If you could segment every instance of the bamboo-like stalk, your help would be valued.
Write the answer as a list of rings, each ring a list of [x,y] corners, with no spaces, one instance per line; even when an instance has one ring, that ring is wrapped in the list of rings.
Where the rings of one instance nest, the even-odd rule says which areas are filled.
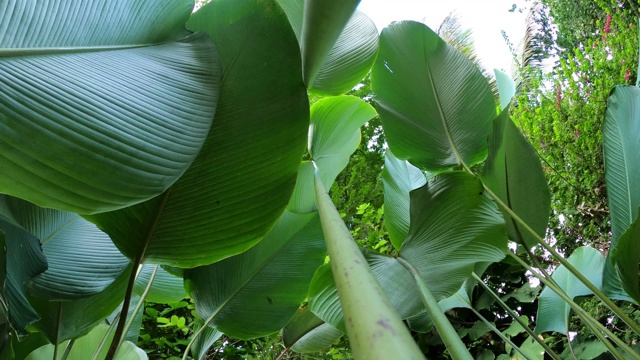
[[[373,275],[365,258],[350,234],[316,172],[315,177],[315,187],[316,201],[337,289],[354,358],[359,359],[423,359],[425,358],[403,322],[395,311],[388,298]]]
[[[568,271],[578,278],[578,280],[593,292],[593,294],[606,304],[613,312],[638,334],[640,334],[640,325],[634,321],[626,314],[610,299],[574,267],[551,246],[546,243],[542,237],[541,237],[522,219],[494,193],[492,192],[490,188],[483,184],[485,190],[494,200],[498,205],[502,208],[517,222],[528,232],[530,233],[541,246],[551,253],[553,257],[566,267]]]
[[[466,347],[438,304],[438,302],[429,289],[419,273],[411,264],[398,256],[397,260],[411,274],[415,281],[418,289],[422,297],[422,300],[437,330],[447,349],[454,359],[473,359]]]
[[[507,304],[503,302],[501,298],[490,288],[474,273],[472,273],[472,276],[476,281],[501,307],[507,311],[507,312],[523,329],[530,336],[539,344],[543,347],[546,352],[555,360],[561,360],[562,358],[551,349],[547,344],[534,334],[527,324],[522,321],[518,316]]]
[[[640,355],[639,355],[625,343],[609,330],[597,321],[565,294],[563,290],[550,281],[545,277],[539,274],[525,262],[513,253],[509,252],[509,255],[521,265],[531,272],[536,277],[565,301],[592,331],[617,359],[625,359],[616,348],[604,337],[603,333],[607,336],[634,359],[640,360]]]

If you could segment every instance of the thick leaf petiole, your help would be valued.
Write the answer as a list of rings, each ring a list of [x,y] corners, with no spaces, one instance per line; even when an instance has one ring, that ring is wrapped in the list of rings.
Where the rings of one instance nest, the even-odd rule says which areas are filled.
[[[361,359],[424,359],[423,355],[404,324],[396,312],[371,271],[367,262],[342,220],[316,172],[315,177],[315,186],[316,200],[337,289],[354,358]]]

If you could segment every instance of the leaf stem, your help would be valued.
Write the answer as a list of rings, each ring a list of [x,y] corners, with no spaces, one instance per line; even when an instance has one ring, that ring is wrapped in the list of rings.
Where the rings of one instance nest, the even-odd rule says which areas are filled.
[[[466,347],[440,307],[436,299],[428,288],[418,271],[409,262],[398,256],[397,260],[411,275],[414,279],[416,283],[424,304],[438,332],[451,356],[455,359],[473,359]]]
[[[540,245],[548,251],[564,266],[575,276],[615,313],[622,320],[638,334],[640,334],[640,325],[634,321],[626,314],[610,299],[592,283],[585,277],[552,247],[545,242],[543,238],[538,235],[535,231],[500,199],[496,194],[492,192],[490,188],[483,183],[484,189],[494,200],[498,205],[502,208],[528,232],[533,236]]]
[[[137,259],[131,269],[131,273],[127,287],[123,303],[121,310],[117,328],[106,356],[104,360],[113,360],[118,350],[120,344],[120,340],[123,336],[123,332],[126,322],[128,310],[130,303],[137,274],[137,269],[140,263],[141,259]]]
[[[555,360],[561,360],[561,357],[557,354],[543,341],[537,336],[533,332],[526,323],[524,323],[514,311],[487,285],[482,280],[479,276],[472,272],[472,277],[501,307],[507,311],[507,312],[524,330],[530,336],[543,347],[546,352]]]
[[[361,251],[353,239],[326,191],[316,170],[314,178],[316,201],[327,248],[339,298],[344,314],[345,323],[353,354],[355,359],[423,359],[424,356],[377,281]]]
[[[564,293],[564,291],[551,282],[545,277],[541,275],[516,255],[510,252],[509,253],[510,256],[529,271],[542,282],[564,300],[593,332],[595,336],[599,338],[603,343],[616,358],[620,359],[624,358],[614,346],[604,337],[602,333],[606,334],[614,342],[635,359],[640,359],[640,355],[636,354],[628,345],[621,340],[605,327],[596,320]]]
[[[127,334],[133,323],[137,314],[140,310],[140,308],[144,306],[145,299],[149,292],[155,278],[158,269],[158,265],[154,265],[153,269],[148,282],[143,292],[139,298],[135,308],[134,309],[129,320],[127,321],[125,326],[123,330],[123,336],[121,336],[118,346],[121,346],[124,339],[124,334]]]

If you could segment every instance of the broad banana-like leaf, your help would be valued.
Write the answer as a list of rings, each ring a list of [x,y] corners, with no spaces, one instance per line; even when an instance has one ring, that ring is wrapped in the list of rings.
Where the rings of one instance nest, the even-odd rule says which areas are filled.
[[[326,189],[330,188],[338,175],[347,165],[350,157],[357,148],[361,141],[360,127],[377,115],[373,107],[358,97],[342,95],[344,96],[329,97],[318,101],[312,106],[307,147],[313,163],[307,162],[302,162],[295,188],[287,210],[297,213],[308,213],[316,210],[315,199],[314,176],[316,168]]]
[[[569,315],[571,310],[570,306],[555,293],[546,286],[539,296],[538,312],[537,310],[535,333],[540,333],[550,331],[554,331],[564,334],[568,332]],[[584,246],[576,249],[567,260],[572,265],[586,277],[591,282],[598,288],[602,287],[603,269],[605,260],[598,250]],[[578,296],[592,295],[591,291],[563,266],[561,264],[552,275],[552,277],[562,290],[572,299]]]
[[[24,229],[40,240],[44,254],[48,261],[48,269],[34,277],[25,283],[30,295],[49,300],[70,300],[84,298],[101,292],[114,282],[117,277],[126,269],[130,261],[120,253],[107,235],[91,223],[74,213],[42,208],[17,198],[5,197],[6,204],[12,211],[14,218],[21,224]]]
[[[64,301],[52,301],[36,297],[30,297],[29,300],[41,319],[34,324],[35,328],[45,334],[48,340],[53,344],[85,335],[106,318],[120,305],[124,297],[132,266],[129,266],[115,281],[101,292],[95,295],[78,300]]]
[[[110,327],[105,324],[101,324],[88,334],[74,341],[73,345],[66,359],[71,360],[84,360],[91,358],[107,334]],[[148,357],[144,350],[140,349],[133,343],[129,341],[124,341],[121,346],[114,360],[146,360]],[[62,358],[64,351],[59,351],[54,359],[54,345],[49,344],[41,347],[31,353],[27,356],[26,360],[57,360]],[[108,350],[108,346],[104,346],[99,354],[97,358],[104,359]],[[62,349],[66,349],[68,341],[58,346]],[[113,331],[108,338],[109,340],[113,338]]]
[[[323,321],[312,313],[308,307],[299,309],[291,320],[282,330],[282,336],[285,347],[299,353],[314,352],[321,351],[329,347],[343,335],[343,333],[329,324]]]
[[[322,264],[326,251],[318,214],[295,214],[285,211],[281,218],[264,240],[244,253],[207,266],[185,270],[185,285],[195,302],[198,315],[218,330],[233,337],[247,339],[267,335],[284,327],[294,314],[306,296],[311,278],[318,267]]]
[[[504,220],[495,203],[484,193],[482,183],[475,177],[465,172],[450,172],[434,177],[424,186],[411,192],[411,206],[410,211],[411,223],[408,236],[400,250],[400,256],[414,266],[422,276],[433,295],[439,301],[454,294],[471,274],[476,263],[501,261],[507,250],[507,240]]]
[[[385,165],[382,174],[382,179],[384,186],[384,192],[385,214],[384,218],[385,226],[388,232],[390,240],[395,248],[399,249],[408,235],[410,222],[410,192],[426,184],[426,177],[423,172],[406,161],[399,160],[392,154],[391,150],[387,150],[385,156]]]
[[[619,239],[637,217],[640,204],[640,188],[636,185],[640,183],[640,89],[633,86],[616,86],[612,91],[608,100],[603,129],[604,143],[605,178],[607,187],[608,200],[611,217],[612,238],[610,247],[613,252],[616,247]],[[607,295],[615,299],[630,300],[624,289],[609,252],[605,265],[603,285]]]
[[[330,1],[278,0],[280,4],[286,13],[303,50],[303,61],[305,68],[305,77],[309,90],[313,93],[325,95],[338,95],[346,93],[361,81],[369,71],[375,59],[378,45],[378,31],[372,20],[363,13],[357,10],[353,10],[359,1],[342,1],[338,3]],[[352,12],[345,26],[343,17]],[[308,14],[305,8],[310,2],[312,9]],[[330,47],[329,51],[325,53],[326,47]],[[315,75],[306,73],[316,71]],[[303,25],[305,30],[303,39]],[[335,38],[337,30],[339,35]]]
[[[145,203],[121,210],[90,217],[107,233],[126,256],[146,262],[185,267],[202,266],[241,253],[263,238],[279,217],[287,204],[294,186],[308,128],[309,110],[307,94],[302,80],[299,49],[295,37],[283,12],[273,1],[247,1],[219,0],[205,5],[188,22],[189,29],[207,32],[218,48],[224,78],[221,87],[221,97],[213,126],[199,156],[181,179],[164,194]]]
[[[191,349],[192,355],[195,360],[204,360],[209,350],[216,341],[222,337],[223,333],[213,328],[207,326],[196,340],[195,340]],[[199,318],[196,318],[194,329],[194,333],[198,331],[204,324],[203,320]]]
[[[640,215],[631,225],[628,230],[619,237],[617,245],[611,250],[610,259],[615,266],[623,287],[626,292],[636,303],[640,303],[640,286],[638,272],[638,267],[640,263]]]
[[[161,267],[158,266],[153,282],[147,295],[145,301],[156,303],[176,303],[188,296],[185,291],[182,278],[171,274]],[[149,281],[155,265],[150,265],[148,264],[143,266],[138,275],[134,287],[134,293],[135,293],[141,296]]]
[[[419,313],[424,310],[415,282],[407,271],[395,258],[373,252],[369,250],[362,250],[373,274],[383,290],[402,319],[410,317]],[[309,288],[309,302],[310,310],[321,319],[341,331],[346,332],[343,315],[330,266],[325,265],[316,272]]]
[[[542,238],[545,236],[549,217],[551,210],[551,196],[539,158],[535,151],[529,143],[509,117],[508,109],[506,109],[494,120],[493,131],[489,137],[489,155],[486,161],[482,175],[482,181],[513,211],[533,230]],[[513,241],[526,244],[530,247],[538,244],[534,236],[529,232],[503,209],[501,209],[506,221],[508,237]]]
[[[447,44],[434,32],[422,23],[405,21],[393,23],[383,30],[380,37],[380,49],[372,70],[371,81],[389,147],[399,159],[405,159],[421,169],[437,172],[465,163],[468,167],[485,159],[487,152],[487,138],[491,130],[491,122],[496,117],[495,102],[490,86],[478,68],[463,54]]]
[[[194,4],[189,0],[99,0],[83,1],[45,0],[37,3],[20,0],[7,0],[0,4],[0,154],[0,192],[26,199],[36,204],[85,214],[117,209],[149,199],[162,193],[182,175],[200,151],[211,125],[218,97],[219,73],[215,48],[205,35],[189,35],[183,27]]]
[[[5,254],[2,259],[3,271],[6,277],[3,282],[1,295],[7,310],[7,317],[19,336],[26,335],[25,328],[40,318],[28,301],[25,284],[28,280],[45,271],[48,267],[47,260],[42,251],[39,239],[35,235],[24,229],[13,214],[12,207],[8,204],[6,195],[0,195],[0,230],[3,234],[4,243],[6,247]]]
[[[516,91],[516,85],[509,75],[499,70],[495,69],[494,72],[500,100],[500,104],[501,110],[507,109],[512,99],[515,95]]]

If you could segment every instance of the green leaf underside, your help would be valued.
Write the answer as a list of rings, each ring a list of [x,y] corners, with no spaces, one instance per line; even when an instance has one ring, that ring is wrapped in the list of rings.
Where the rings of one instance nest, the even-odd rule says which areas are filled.
[[[86,334],[115,310],[122,302],[131,270],[130,265],[114,282],[101,292],[92,296],[78,300],[66,301],[54,301],[33,297],[29,299],[42,319],[34,324],[35,328],[44,333],[51,343],[57,343],[82,336]]]
[[[10,322],[19,335],[25,335],[25,328],[40,318],[28,301],[27,294],[24,284],[31,278],[44,271],[48,268],[47,260],[42,251],[39,239],[22,227],[16,219],[6,200],[6,196],[0,195],[0,229],[4,234],[6,249],[6,278],[2,290],[2,296],[7,305]]]
[[[326,189],[330,188],[336,178],[349,162],[349,158],[357,148],[360,143],[360,127],[377,115],[376,111],[371,105],[356,97],[343,95],[321,99],[312,106],[307,146],[313,162],[302,161],[294,191],[288,206],[288,210],[297,213],[307,213],[316,210],[315,201],[315,191],[313,185],[314,174],[317,169]]]
[[[285,346],[293,351],[300,353],[313,352],[322,351],[330,346],[344,334],[332,326],[324,322],[312,313],[308,307],[299,309],[289,323],[283,328],[282,332],[283,342]]]
[[[94,353],[104,338],[108,334],[109,326],[105,324],[101,324],[88,334],[80,338],[75,341],[67,358],[69,360],[86,360],[88,356]],[[144,360],[148,359],[147,354],[142,350],[129,341],[125,341],[121,346],[116,359],[119,360]],[[48,344],[35,350],[27,356],[26,360],[49,360],[53,358],[54,352],[54,345]],[[104,346],[98,358],[105,358],[108,347]],[[62,356],[60,349],[65,349],[68,343],[64,343],[59,346],[58,356]],[[113,332],[108,336],[109,342],[113,337]]]
[[[187,297],[186,291],[184,290],[183,279],[169,273],[161,267],[158,267],[151,287],[145,299],[145,301],[156,303],[175,303]],[[153,270],[154,265],[144,264],[136,279],[133,292],[141,296],[148,283]]]
[[[424,310],[421,300],[413,279],[403,266],[394,258],[367,250],[362,250],[376,279],[402,319],[415,315]],[[315,274],[309,289],[309,305],[312,312],[321,319],[335,327],[342,332],[346,332],[343,315],[330,265],[324,265]]]
[[[454,48],[448,45],[426,26],[418,22],[405,21],[393,23],[382,31],[378,56],[372,70],[372,86],[389,147],[399,159],[406,159],[419,168],[436,172],[464,163],[471,166],[483,160],[487,153],[487,137],[491,130],[491,123],[496,115],[494,98],[488,83],[479,70],[467,57]]]
[[[324,58],[319,57],[316,61],[319,68],[314,80],[309,86],[310,92],[325,95],[339,95],[349,91],[362,80],[370,69],[375,59],[378,45],[378,31],[373,21],[360,11],[355,10],[332,45],[330,39],[320,31],[307,36],[319,36],[311,42],[310,47],[318,46],[320,42],[328,42],[322,46],[332,46]],[[277,0],[286,13],[302,49],[302,30],[305,14],[303,0]],[[330,18],[317,13],[309,15],[317,17],[318,21],[327,22],[327,17],[329,22],[337,21],[334,13]],[[335,12],[335,5],[319,2],[320,5]],[[349,10],[350,2],[340,2],[340,9]]]
[[[218,331],[211,327],[207,327],[194,342],[194,343],[191,349],[193,358],[199,360],[203,360],[207,354],[209,349],[211,348],[216,341],[222,337],[223,333]],[[194,332],[197,332],[203,325],[203,320],[199,318],[196,318],[194,328]]]
[[[112,283],[129,264],[129,260],[122,255],[113,244],[107,235],[76,214],[62,211],[40,208],[23,200],[3,195],[0,199],[5,214],[18,224],[24,232],[29,234],[41,244],[48,263],[47,270],[23,282],[30,294],[49,300],[67,300],[85,297],[99,293]]]
[[[516,93],[516,86],[514,81],[505,73],[501,71],[496,69],[494,72],[496,80],[496,84],[498,89],[500,100],[500,106],[501,110],[507,109],[512,99]]]
[[[504,110],[494,121],[492,133],[489,138],[489,154],[482,175],[482,180],[488,187],[541,237],[545,236],[549,215],[551,211],[551,196],[539,158],[535,151],[509,117],[508,110]],[[507,232],[510,239],[519,243],[525,242],[530,248],[538,243],[536,239],[507,213],[501,209],[506,220]]]
[[[201,35],[188,36],[183,25],[190,12],[189,1],[102,1],[93,3],[44,1],[35,6],[17,0],[1,3],[0,30],[5,35],[0,41],[0,164],[4,170],[0,176],[0,191],[23,198],[39,205],[82,213],[92,213],[116,209],[146,200],[161,193],[180,177],[198,154],[210,127],[218,96],[218,71],[215,65],[215,50],[210,40]],[[121,45],[135,47],[121,50],[107,50]],[[25,48],[29,56],[17,56]],[[90,51],[92,47],[107,47],[96,51]]]
[[[504,220],[496,205],[483,191],[482,183],[474,176],[464,172],[450,172],[432,178],[425,186],[411,192],[411,206],[410,211],[411,223],[408,236],[401,247],[400,256],[413,265],[424,279],[428,287],[438,301],[453,295],[470,275],[476,263],[501,261],[507,250],[507,241]]]
[[[608,100],[603,129],[603,143],[605,167],[605,178],[607,187],[608,201],[611,217],[612,236],[611,245],[613,251],[616,247],[618,240],[638,215],[638,206],[640,206],[640,189],[635,184],[640,183],[640,89],[632,86],[616,86],[612,91]],[[603,285],[607,295],[615,299],[630,300],[624,290],[609,253],[605,265]]]
[[[611,250],[611,260],[617,270],[622,285],[627,294],[638,303],[640,303],[640,290],[638,274],[638,265],[640,262],[640,219],[636,218],[627,231],[619,237],[616,247]]]
[[[568,333],[569,315],[571,310],[570,306],[555,293],[546,286],[540,294],[536,323],[535,332],[539,333],[551,331],[555,331],[564,334]],[[602,287],[603,269],[605,260],[598,250],[585,246],[577,248],[567,260],[591,282],[598,288]],[[578,296],[585,296],[593,293],[563,266],[559,266],[552,275],[553,279],[568,296],[572,299]]]
[[[323,237],[317,213],[299,215],[285,212],[273,229],[260,243],[243,253],[208,266],[185,270],[185,281],[196,305],[196,310],[201,318],[206,319],[215,314],[210,325],[230,336],[247,339],[266,335],[278,330],[285,326],[307,294],[309,283],[316,269],[321,265],[326,253]]]
[[[206,265],[244,251],[262,238],[276,221],[287,204],[294,185],[308,127],[308,98],[301,78],[299,48],[286,18],[277,5],[270,2],[256,1],[242,2],[222,0],[205,5],[188,22],[189,29],[203,31],[212,38],[218,49],[223,75],[220,101],[213,126],[199,156],[183,177],[162,196],[137,206],[111,213],[92,217],[111,237],[121,251],[130,258],[142,256],[145,263],[158,263],[183,267]]]
[[[382,179],[384,186],[385,215],[384,219],[385,225],[394,248],[399,249],[406,238],[408,234],[410,222],[410,192],[426,184],[426,178],[424,173],[406,161],[398,160],[389,149],[385,155],[385,165],[382,174]]]
[[[324,62],[339,38],[340,34],[347,24],[358,4],[360,0],[304,0],[304,12],[302,24],[302,30],[300,33],[300,46],[302,55],[303,75],[306,85],[313,84]]]

